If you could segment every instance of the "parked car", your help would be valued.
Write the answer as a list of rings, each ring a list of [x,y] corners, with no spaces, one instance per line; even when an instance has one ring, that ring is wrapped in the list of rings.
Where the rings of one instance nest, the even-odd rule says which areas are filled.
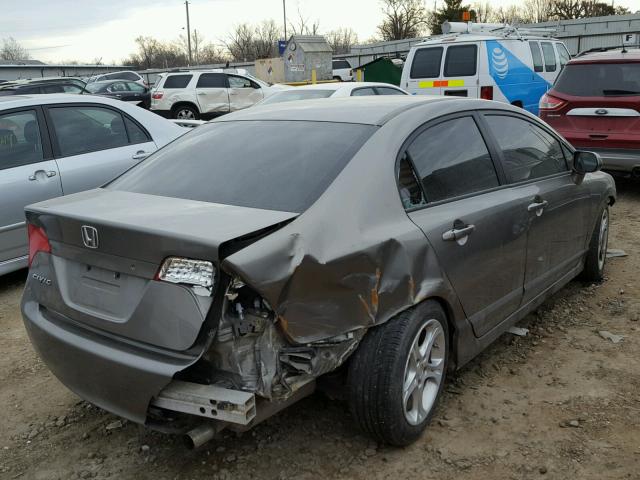
[[[288,88],[273,94],[260,102],[259,105],[265,105],[300,100],[307,100],[312,99],[357,96],[386,95],[409,95],[405,91],[391,84],[370,82],[352,82],[347,84],[341,83],[327,83],[310,85]]]
[[[117,99],[131,103],[147,109],[150,107],[151,99],[150,89],[132,81],[110,80],[94,82],[87,84],[85,91],[91,94],[99,95]]]
[[[121,71],[115,72],[102,74],[93,76],[89,78],[88,83],[110,80],[121,80],[132,81],[137,83],[144,87],[148,87],[142,76],[137,73],[133,71]]]
[[[540,101],[540,116],[577,148],[586,148],[598,152],[602,157],[605,169],[620,175],[640,178],[640,48],[618,49],[587,53],[571,60],[560,75],[554,86]]]
[[[157,83],[152,92],[151,110],[163,116],[176,119],[195,120],[202,118],[210,118],[226,113],[243,109],[252,106],[280,88],[270,86],[266,83],[245,73],[228,73],[221,70],[215,71],[189,71],[165,74]]]
[[[386,443],[403,446],[417,439],[432,417],[448,371],[461,367],[501,334],[581,272],[588,281],[601,280],[605,266],[610,206],[617,197],[612,177],[599,171],[598,155],[576,150],[538,118],[503,102],[403,96],[328,99],[243,110],[202,125],[155,154],[105,187],[29,206],[26,210],[30,235],[30,269],[21,306],[26,328],[37,351],[54,374],[80,397],[139,424],[191,428],[190,441],[197,446],[225,427],[245,430],[314,390],[318,378],[334,371],[334,384],[341,380],[352,414],[365,432]]]
[[[411,94],[457,96],[495,100],[515,105],[537,114],[539,100],[551,86],[570,57],[565,45],[559,40],[542,36],[542,31],[534,29],[527,30],[493,24],[468,24],[460,22],[445,23],[442,28],[450,34],[423,41],[411,48],[403,68],[400,86]]]
[[[84,90],[85,86],[82,80],[61,78],[50,79],[22,80],[0,84],[0,96],[19,95],[34,95],[41,94],[64,93],[81,94]]]
[[[334,59],[332,62],[333,74],[333,78],[345,82],[354,81],[353,71],[351,66],[347,60],[343,59]]]
[[[24,218],[24,207],[31,203],[100,186],[134,165],[153,151],[188,131],[140,108],[107,98],[81,95],[39,95],[41,96],[0,97],[0,206],[0,276],[27,266],[27,236]]]

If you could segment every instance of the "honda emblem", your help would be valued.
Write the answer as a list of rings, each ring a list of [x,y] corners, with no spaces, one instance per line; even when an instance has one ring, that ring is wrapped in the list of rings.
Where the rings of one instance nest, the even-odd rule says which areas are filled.
[[[83,243],[85,247],[94,249],[98,248],[98,233],[96,228],[91,226],[83,225],[81,228],[82,237]]]

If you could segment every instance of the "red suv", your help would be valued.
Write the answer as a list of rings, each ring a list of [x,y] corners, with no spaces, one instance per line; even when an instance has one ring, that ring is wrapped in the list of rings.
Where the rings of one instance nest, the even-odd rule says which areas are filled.
[[[540,99],[540,117],[559,132],[576,148],[598,152],[602,157],[604,168],[612,172],[640,178],[640,49],[618,49],[582,54],[568,62],[560,74],[551,90]]]

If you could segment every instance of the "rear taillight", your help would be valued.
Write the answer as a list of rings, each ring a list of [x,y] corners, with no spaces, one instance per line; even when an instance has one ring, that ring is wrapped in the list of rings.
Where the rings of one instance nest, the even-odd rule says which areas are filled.
[[[163,97],[163,92],[156,92],[152,94],[152,98],[156,100],[162,99]]]
[[[208,261],[191,259],[179,257],[167,257],[156,275],[156,280],[179,284],[183,284],[192,286],[197,294],[206,296],[210,295],[214,287],[216,272],[212,263]]]
[[[29,249],[28,264],[30,268],[35,255],[39,252],[51,253],[51,246],[47,236],[43,228],[31,224],[27,224],[28,230],[28,237]]]
[[[489,100],[493,100],[493,86],[481,86],[480,89],[480,98],[482,99]]]
[[[558,110],[564,106],[568,103],[551,95],[545,93],[541,98],[539,102],[539,110]]]

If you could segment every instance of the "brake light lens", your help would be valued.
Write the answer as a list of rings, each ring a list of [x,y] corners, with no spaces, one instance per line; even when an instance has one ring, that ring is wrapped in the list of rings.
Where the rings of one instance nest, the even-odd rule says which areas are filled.
[[[156,100],[162,99],[163,97],[163,92],[156,92],[152,94],[152,98]]]
[[[493,86],[481,86],[480,91],[480,98],[482,99],[489,100],[493,100]]]
[[[27,224],[28,234],[29,253],[28,258],[28,266],[30,267],[35,256],[39,252],[51,253],[51,246],[47,236],[43,228],[31,224]]]
[[[557,110],[565,106],[567,102],[545,93],[541,98],[539,102],[539,110]]]
[[[200,295],[207,296],[211,295],[215,281],[216,272],[212,262],[201,260],[197,260],[180,257],[169,257],[165,259],[156,276],[157,280],[178,284],[184,284],[194,286],[194,292]]]

